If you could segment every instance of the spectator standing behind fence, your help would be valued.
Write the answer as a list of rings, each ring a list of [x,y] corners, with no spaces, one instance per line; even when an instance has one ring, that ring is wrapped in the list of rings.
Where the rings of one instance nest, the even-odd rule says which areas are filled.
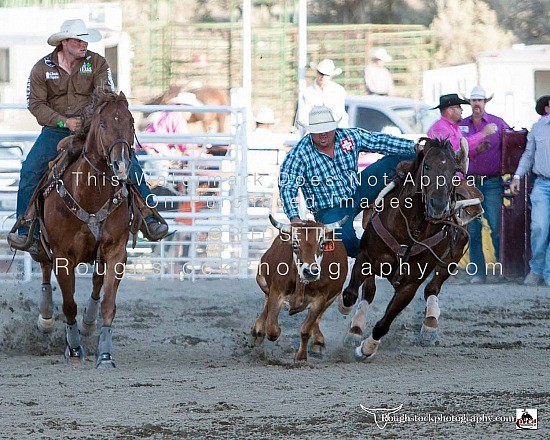
[[[531,232],[530,239],[531,243],[532,257],[529,263],[530,271],[524,281],[524,285],[535,286],[544,280],[545,285],[550,287],[550,250],[549,241],[550,219],[550,95],[543,95],[536,101],[536,112],[542,117],[533,126],[527,137],[527,143],[526,148],[521,158],[510,185],[510,190],[514,195],[518,194],[520,187],[520,181],[530,170],[536,176],[530,196],[531,208]]]
[[[370,95],[374,95],[391,96],[395,94],[394,87],[394,83],[392,75],[385,65],[385,63],[391,62],[392,58],[384,48],[380,48],[371,52],[371,61],[364,69],[363,75],[366,93]]]
[[[486,104],[492,99],[493,95],[488,96],[482,86],[476,85],[472,90],[468,99],[473,113],[459,123],[463,136],[468,137],[480,132],[488,125],[492,123],[496,125],[497,132],[484,138],[478,149],[483,151],[470,157],[468,174],[474,177],[476,186],[483,194],[484,198],[482,204],[484,211],[483,217],[472,220],[469,229],[470,234],[469,247],[470,263],[474,263],[477,270],[469,281],[474,284],[481,284],[486,282],[486,263],[483,250],[482,235],[482,218],[487,219],[491,232],[491,237],[496,261],[500,261],[500,238],[502,195],[502,178],[500,173],[501,153],[501,135],[504,129],[511,128],[504,120],[485,111]]]
[[[254,172],[262,172],[265,168],[278,163],[278,155],[283,146],[279,137],[272,132],[272,128],[278,121],[273,110],[269,107],[264,106],[260,108],[253,118],[255,122],[256,126],[255,130],[251,132],[248,141],[248,155],[247,153],[249,171]]]
[[[336,68],[334,62],[330,59],[323,59],[319,64],[311,62],[310,67],[317,72],[317,76],[313,83],[305,89],[299,98],[297,116],[297,121],[300,126],[300,131],[304,134],[303,127],[308,124],[309,112],[316,106],[325,106],[330,109],[335,118],[339,120],[338,127],[343,128],[349,127],[348,116],[345,107],[345,103],[346,93],[344,87],[332,81],[332,77],[342,74],[342,68]]]
[[[102,35],[96,30],[88,29],[82,19],[74,19],[63,22],[59,31],[48,37],[47,43],[55,48],[52,52],[40,59],[32,68],[27,87],[27,101],[29,110],[43,129],[22,164],[18,191],[16,212],[19,219],[24,215],[36,187],[48,168],[48,163],[58,156],[57,146],[60,141],[80,129],[82,113],[85,107],[89,105],[92,94],[96,88],[103,88],[110,93],[115,90],[110,67],[104,57],[87,49],[88,43],[101,41]],[[7,238],[11,248],[34,253],[38,251],[37,235],[28,241],[29,228],[27,222],[22,222],[16,232],[10,233]],[[136,158],[132,154],[129,176],[131,182],[136,184],[142,197],[146,200],[152,194],[144,179],[142,170]],[[167,225],[160,222],[153,214],[146,218],[149,239],[156,241],[164,237],[168,231]]]
[[[151,116],[152,121],[146,127],[145,132],[152,133],[162,133],[187,134],[189,131],[187,122],[191,114],[190,112],[178,111],[166,111],[159,113],[154,113]],[[200,155],[201,149],[195,144],[176,144],[154,143],[140,145],[142,149],[149,154],[154,154],[171,155],[178,154],[194,156]],[[169,105],[178,105],[201,106],[194,93],[182,92],[175,97],[171,99],[166,103]]]
[[[441,118],[432,125],[426,134],[431,138],[436,138],[442,140],[448,139],[456,152],[460,147],[460,139],[465,137],[468,142],[469,156],[470,159],[487,148],[487,144],[480,145],[482,140],[486,137],[495,133],[498,127],[493,123],[488,124],[479,132],[469,136],[464,136],[458,124],[462,119],[462,109],[461,104],[469,104],[469,101],[463,100],[456,94],[440,95],[439,101],[439,105],[433,108],[440,110]]]

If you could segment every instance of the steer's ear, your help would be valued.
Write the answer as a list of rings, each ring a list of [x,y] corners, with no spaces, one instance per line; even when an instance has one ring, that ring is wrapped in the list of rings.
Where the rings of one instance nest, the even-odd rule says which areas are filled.
[[[270,213],[269,215],[269,219],[272,225],[281,232],[288,234],[290,234],[291,230],[291,225],[289,224],[284,224],[274,219],[274,218]]]
[[[426,142],[430,140],[430,138],[423,137],[419,139],[415,145],[415,151],[417,155],[423,152]]]

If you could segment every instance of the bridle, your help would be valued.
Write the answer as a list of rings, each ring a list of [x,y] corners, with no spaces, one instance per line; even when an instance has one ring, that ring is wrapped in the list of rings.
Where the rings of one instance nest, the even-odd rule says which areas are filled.
[[[131,142],[122,137],[116,139],[106,148],[101,132],[97,132],[97,129],[94,130],[94,135],[99,141],[99,145],[103,154],[103,158],[113,173],[113,163],[111,159],[111,153],[115,146],[120,145],[127,151],[129,160],[131,159],[132,146],[134,135],[134,131],[133,118],[130,119],[131,131]],[[82,156],[84,159],[92,168],[96,173],[102,176],[107,176],[107,174],[96,167],[87,156],[85,152],[86,148],[82,148]],[[99,108],[97,112],[98,118],[99,118],[103,109],[107,106],[108,102],[104,102]],[[119,118],[118,109],[113,119],[118,122]],[[104,122],[100,119],[98,123],[100,128],[104,128]],[[113,103],[117,103],[116,99]],[[120,130],[118,130],[119,136],[120,134]]]
[[[425,218],[428,222],[437,224],[442,222],[451,217],[452,213],[452,209],[448,214],[445,219],[437,220],[428,218],[427,216],[428,208],[427,210],[428,194],[428,185],[421,185],[424,180],[427,165],[426,161],[428,154],[435,150],[436,147],[429,148],[424,154],[420,166],[421,173],[420,174],[420,190],[422,198],[422,202],[424,207]],[[453,185],[449,185],[448,179],[446,177],[445,186],[447,189],[447,197],[446,197],[449,202],[450,206],[454,206],[456,199],[456,189]],[[451,175],[450,178],[451,180],[455,173],[461,171],[460,167],[459,167],[454,158],[449,158],[455,162],[456,166],[452,177]],[[431,179],[428,175],[428,179]],[[417,194],[420,191],[416,191]],[[400,212],[403,214],[400,208]]]

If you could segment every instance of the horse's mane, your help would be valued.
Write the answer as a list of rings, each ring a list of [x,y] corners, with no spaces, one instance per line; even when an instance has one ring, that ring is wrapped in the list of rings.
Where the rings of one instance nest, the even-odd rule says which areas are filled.
[[[118,99],[118,95],[101,87],[97,87],[92,94],[90,104],[84,108],[82,115],[82,121],[81,128],[75,134],[76,139],[84,142],[86,139],[90,129],[92,120],[96,110],[104,103],[114,101]]]
[[[434,139],[426,137],[423,137],[418,140],[418,143],[424,142],[423,154],[417,154],[414,159],[406,160],[399,163],[396,167],[396,174],[394,181],[399,189],[404,185],[404,180],[407,176],[408,173],[414,173],[418,170],[422,163],[423,158],[426,151],[431,148],[438,148],[444,151],[450,158],[454,160],[453,149],[452,145],[448,139]]]

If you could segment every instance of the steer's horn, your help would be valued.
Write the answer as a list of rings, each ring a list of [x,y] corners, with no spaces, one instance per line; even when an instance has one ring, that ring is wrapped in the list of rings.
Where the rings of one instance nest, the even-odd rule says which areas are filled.
[[[324,227],[326,232],[330,232],[334,230],[335,229],[339,228],[344,225],[347,221],[349,217],[347,214],[345,217],[338,221],[328,224],[324,225]]]
[[[274,219],[272,215],[270,213],[269,215],[269,219],[272,225],[281,232],[289,234],[291,231],[291,225],[289,224],[284,224]]]
[[[455,155],[455,158],[462,172],[465,174],[468,172],[469,164],[468,152],[469,148],[467,138],[460,138],[460,146]]]

